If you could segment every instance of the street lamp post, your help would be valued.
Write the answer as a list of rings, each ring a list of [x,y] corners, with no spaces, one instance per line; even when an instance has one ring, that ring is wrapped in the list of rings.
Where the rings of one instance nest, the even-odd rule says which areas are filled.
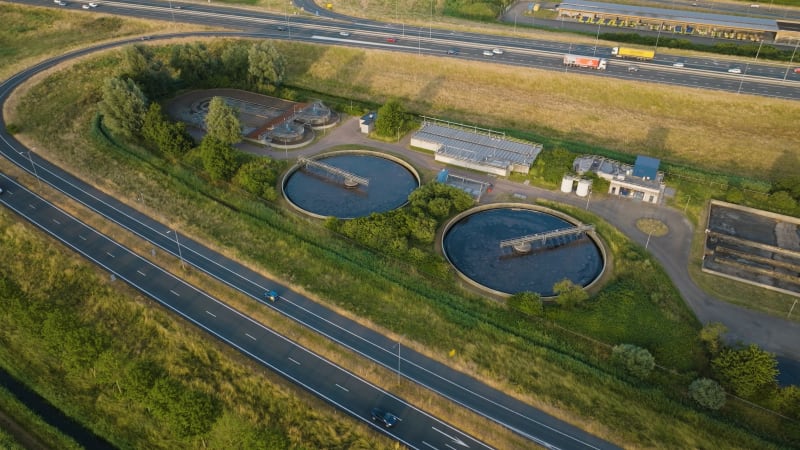
[[[514,18],[514,28],[513,32],[516,33],[517,22],[518,14],[519,13],[515,13]]]
[[[759,47],[758,47],[754,62],[757,62],[758,57],[760,53],[760,51],[762,47],[764,41],[763,38],[760,42]]]
[[[599,40],[600,27],[601,23],[602,22],[598,21],[598,25],[597,30],[593,56],[596,56],[597,48]]]
[[[791,57],[784,76],[783,78],[784,82],[787,78],[788,74],[793,63],[793,60],[798,49],[798,45],[800,45],[800,39],[797,39],[796,44]]]
[[[42,186],[41,181],[38,175],[38,173],[35,165],[32,159],[31,152],[31,150],[28,150],[28,157],[30,162],[32,166],[33,171],[37,179],[40,189]]]
[[[432,38],[432,26],[434,7],[434,0],[431,0],[431,12],[429,26],[429,38]]]
[[[740,83],[737,92],[738,95],[739,93],[740,95],[743,84],[744,78],[746,74],[749,67],[749,63],[747,64],[746,65],[745,69],[742,73],[740,79]]]
[[[175,231],[174,229],[174,233],[179,255],[179,258],[181,262],[181,266],[185,269],[184,261],[182,257],[182,252],[181,247],[179,242],[177,228]],[[173,230],[169,230],[168,229],[167,234],[171,233]]]
[[[658,30],[657,39],[655,43],[654,53],[657,50],[658,43],[660,39],[661,30],[662,32],[663,23],[662,23],[658,25]]]

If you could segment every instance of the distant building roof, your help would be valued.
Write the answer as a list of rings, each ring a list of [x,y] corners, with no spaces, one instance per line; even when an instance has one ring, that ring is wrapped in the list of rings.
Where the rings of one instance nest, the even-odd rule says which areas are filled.
[[[632,175],[647,180],[657,180],[658,170],[660,164],[660,160],[655,158],[639,155],[635,162]]]
[[[649,7],[586,1],[579,1],[561,2],[559,9],[582,11],[591,13],[637,17],[675,21],[683,21],[690,23],[732,28],[739,29],[749,29],[774,32],[778,30],[776,20],[741,16],[737,16],[679,10]]]
[[[377,116],[377,112],[370,112],[362,116],[360,120],[361,120],[362,124],[368,124],[372,123],[376,120]]]

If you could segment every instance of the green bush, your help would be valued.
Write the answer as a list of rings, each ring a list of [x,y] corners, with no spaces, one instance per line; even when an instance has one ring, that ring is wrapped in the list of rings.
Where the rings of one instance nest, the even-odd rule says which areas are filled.
[[[639,378],[647,378],[650,374],[655,366],[655,360],[648,350],[629,344],[621,344],[613,347],[612,354],[612,359],[626,369],[630,373]]]
[[[698,378],[691,383],[689,387],[689,394],[698,404],[705,408],[713,410],[718,410],[724,406],[726,399],[726,395],[724,390],[716,381],[705,378]]]

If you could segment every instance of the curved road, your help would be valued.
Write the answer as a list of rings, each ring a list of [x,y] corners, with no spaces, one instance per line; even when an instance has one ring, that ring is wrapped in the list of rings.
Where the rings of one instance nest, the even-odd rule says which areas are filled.
[[[7,159],[104,218],[117,224],[146,241],[258,301],[266,290],[274,289],[283,294],[278,302],[266,305],[353,351],[489,419],[542,446],[554,449],[616,449],[613,445],[412,350],[403,348],[401,356],[396,342],[307,299],[186,237],[90,186],[32,153],[6,132],[4,118],[0,116],[0,151]],[[410,447],[430,449],[481,448],[485,445],[300,347],[165,271],[61,211],[8,178],[0,176],[7,191],[0,199],[0,203],[12,209],[66,245],[209,333],[361,420],[369,421],[369,408],[378,404],[397,413],[404,422],[396,427],[382,430]],[[0,83],[0,110],[14,88],[33,75],[71,58],[135,41],[128,40],[80,50],[40,63]]]

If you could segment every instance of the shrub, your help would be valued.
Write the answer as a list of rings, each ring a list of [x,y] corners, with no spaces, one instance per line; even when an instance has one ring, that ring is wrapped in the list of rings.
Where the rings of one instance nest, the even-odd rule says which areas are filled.
[[[646,378],[655,366],[655,360],[648,350],[636,346],[631,344],[621,344],[614,347],[612,351],[612,359],[617,363],[624,367],[628,372],[640,378]]]
[[[726,395],[724,390],[720,384],[714,380],[705,378],[697,378],[689,385],[689,394],[698,404],[705,408],[717,410],[724,406],[726,399]]]
[[[520,292],[509,297],[507,301],[507,306],[512,309],[533,316],[540,316],[544,314],[543,306],[540,294],[532,292]]]

